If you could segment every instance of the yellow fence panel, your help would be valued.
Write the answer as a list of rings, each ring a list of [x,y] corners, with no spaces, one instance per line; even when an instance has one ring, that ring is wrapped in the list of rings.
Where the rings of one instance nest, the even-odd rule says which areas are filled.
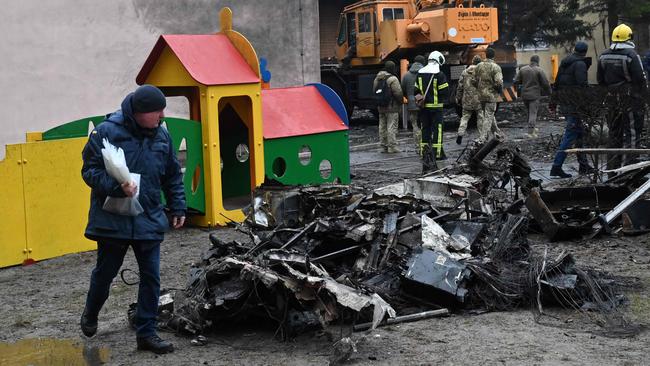
[[[96,249],[96,244],[83,236],[89,207],[90,190],[81,177],[82,158],[81,153],[87,138],[83,137],[22,144],[23,172],[27,244],[29,258],[36,260],[51,258],[66,254]]]
[[[0,221],[0,267],[3,267],[20,264],[27,258],[27,253],[24,203],[23,199],[22,160],[20,145],[7,145],[5,159],[0,162],[0,212],[4,212]]]

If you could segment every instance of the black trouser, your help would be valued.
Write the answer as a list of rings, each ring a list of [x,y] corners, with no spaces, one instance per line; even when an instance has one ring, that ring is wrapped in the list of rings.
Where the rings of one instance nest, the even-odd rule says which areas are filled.
[[[632,97],[632,101],[631,106],[632,110],[631,115],[627,120],[631,119],[633,121],[632,126],[628,126],[625,130],[625,139],[626,147],[635,148],[642,148],[644,128],[645,109],[645,105],[643,99],[639,97]],[[634,139],[632,139],[632,132],[634,132]]]
[[[419,119],[422,130],[421,144],[422,146],[426,144],[432,146],[436,151],[436,157],[440,158],[444,157],[443,142],[443,108],[425,108],[420,110]]]
[[[608,112],[607,120],[609,132],[607,148],[622,148],[625,136],[625,131],[630,129],[629,110],[624,106],[616,105],[618,106],[612,106]],[[621,167],[622,158],[622,154],[613,154],[608,157],[607,166],[609,170]]]

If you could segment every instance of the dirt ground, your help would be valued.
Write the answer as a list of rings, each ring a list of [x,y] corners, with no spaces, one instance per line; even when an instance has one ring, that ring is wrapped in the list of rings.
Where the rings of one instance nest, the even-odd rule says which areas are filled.
[[[119,278],[114,282],[109,299],[101,313],[98,334],[92,339],[84,339],[78,325],[95,259],[94,251],[60,257],[28,266],[0,269],[0,364],[62,364],[54,358],[24,358],[14,363],[8,362],[6,350],[26,339],[40,338],[72,343],[80,354],[77,361],[64,364],[96,364],[102,362],[118,365],[326,365],[331,351],[332,343],[348,332],[337,328],[330,332],[303,335],[292,341],[282,342],[274,339],[275,328],[271,325],[247,324],[228,327],[208,336],[209,343],[204,346],[193,346],[189,337],[161,333],[176,345],[174,354],[160,356],[135,350],[135,333],[129,328],[126,318],[127,306],[136,299],[137,287],[124,284]],[[461,314],[386,327],[351,335],[359,343],[348,365],[426,365],[431,364],[484,365],[635,365],[650,364],[647,347],[650,342],[649,332],[645,332],[633,338],[610,338],[600,335],[596,326],[584,314],[566,311],[552,311],[560,318],[542,317],[538,323],[529,308],[513,312],[494,312],[477,315]],[[530,234],[535,249],[541,252],[546,248],[555,254],[565,250],[574,254],[579,264],[604,270],[618,276],[622,281],[629,303],[625,311],[629,319],[645,323],[650,315],[650,236],[623,237],[609,236],[589,241],[548,243],[542,235]],[[408,131],[400,133],[402,153],[388,159],[374,148],[352,153],[351,160],[354,183],[379,186],[418,174],[417,156],[409,149]],[[163,288],[179,289],[184,287],[190,265],[209,247],[208,229],[186,228],[169,234],[163,244],[161,258],[161,282]],[[544,120],[540,125],[542,132],[540,139],[531,142],[522,139],[523,123],[517,123],[518,117],[512,117],[502,125],[512,143],[521,145],[544,180],[555,148],[548,142],[562,132],[562,121]],[[375,142],[376,127],[366,123],[354,128],[350,135],[365,144]],[[461,149],[455,145],[452,131],[445,134],[449,159],[453,161]],[[242,234],[227,228],[213,231],[227,240],[242,238]],[[130,250],[122,268],[138,269]],[[28,346],[21,350],[27,354],[35,351]]]

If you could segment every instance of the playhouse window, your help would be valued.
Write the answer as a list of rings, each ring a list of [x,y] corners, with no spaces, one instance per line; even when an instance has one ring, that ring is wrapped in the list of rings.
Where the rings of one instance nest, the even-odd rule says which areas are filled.
[[[300,161],[301,165],[306,166],[311,162],[312,156],[312,152],[310,147],[306,145],[303,145],[300,149],[298,156]]]
[[[319,165],[319,168],[320,174],[323,179],[327,179],[331,176],[332,166],[331,162],[328,160],[322,160]]]
[[[249,158],[250,153],[249,152],[248,146],[245,144],[239,144],[236,148],[235,152],[236,158],[239,162],[246,162]]]

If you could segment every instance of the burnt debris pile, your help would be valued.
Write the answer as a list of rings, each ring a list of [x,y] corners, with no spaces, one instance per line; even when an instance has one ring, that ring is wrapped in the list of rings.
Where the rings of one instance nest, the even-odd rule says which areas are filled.
[[[315,187],[263,187],[256,191],[245,223],[235,225],[250,238],[242,242],[220,240],[218,231],[210,234],[211,247],[192,268],[186,290],[176,292],[172,304],[164,308],[159,318],[161,327],[183,333],[202,334],[218,329],[225,323],[236,323],[245,319],[264,319],[277,323],[277,336],[282,339],[333,324],[348,324],[359,330],[383,325],[472,310],[510,310],[527,306],[542,316],[550,306],[580,310],[596,323],[621,335],[634,333],[637,328],[631,326],[617,310],[623,301],[613,280],[607,274],[579,267],[570,254],[533,251],[528,242],[529,228],[547,225],[573,225],[575,220],[563,220],[547,207],[539,195],[539,182],[530,179],[530,167],[516,150],[505,148],[496,151],[492,162],[483,161],[500,143],[493,141],[481,146],[473,146],[451,167],[373,191],[354,186],[330,185]],[[552,218],[529,214],[528,206],[542,211]],[[598,215],[588,221],[589,213],[581,225],[597,224]]]

